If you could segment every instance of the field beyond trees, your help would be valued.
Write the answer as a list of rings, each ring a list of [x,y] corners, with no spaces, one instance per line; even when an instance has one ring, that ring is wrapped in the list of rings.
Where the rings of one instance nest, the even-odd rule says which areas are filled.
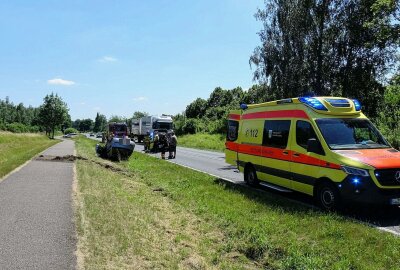
[[[27,161],[37,154],[41,152],[46,149],[52,145],[58,143],[58,140],[51,140],[45,136],[38,134],[18,134],[6,132],[0,132],[0,178]]]
[[[95,141],[80,137],[76,139],[77,154],[89,160],[77,160],[76,216],[81,267],[91,269],[108,269],[112,268],[137,269],[400,269],[399,252],[400,238],[367,226],[342,216],[314,210],[276,194],[242,186],[231,185],[206,174],[197,172],[147,155],[135,152],[128,161],[113,163],[95,157]]]

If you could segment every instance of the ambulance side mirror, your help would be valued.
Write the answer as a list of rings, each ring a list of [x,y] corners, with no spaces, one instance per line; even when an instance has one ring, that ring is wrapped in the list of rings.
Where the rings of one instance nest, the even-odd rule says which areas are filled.
[[[324,155],[325,154],[323,150],[321,145],[318,140],[314,138],[309,138],[307,142],[307,152],[310,152],[315,153],[320,155]]]

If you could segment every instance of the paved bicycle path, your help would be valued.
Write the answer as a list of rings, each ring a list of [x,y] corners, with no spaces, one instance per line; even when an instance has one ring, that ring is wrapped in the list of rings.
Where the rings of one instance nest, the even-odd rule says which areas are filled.
[[[76,269],[76,259],[75,255],[76,245],[75,227],[73,219],[72,197],[73,163],[69,162],[32,160],[25,166],[9,176],[0,183],[0,269]],[[66,140],[47,149],[41,154],[55,156],[72,155],[74,151],[74,141]]]

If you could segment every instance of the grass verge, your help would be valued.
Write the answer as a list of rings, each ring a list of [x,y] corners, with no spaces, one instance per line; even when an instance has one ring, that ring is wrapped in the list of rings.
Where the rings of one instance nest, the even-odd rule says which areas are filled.
[[[0,132],[0,178],[1,178],[11,171],[18,167],[37,154],[41,152],[52,145],[56,144],[59,140],[51,140],[47,137],[42,135],[36,134],[13,133],[7,132]]]
[[[400,269],[398,255],[400,247],[400,239],[390,234],[379,231],[335,214],[324,213],[310,209],[272,194],[245,187],[226,184],[208,175],[191,170],[139,153],[134,153],[130,160],[115,165],[125,170],[127,174],[119,174],[82,160],[77,160],[78,186],[78,205],[77,214],[80,249],[84,255],[84,267],[92,269],[111,268],[222,269]],[[97,159],[94,155],[95,142],[79,137],[76,142],[78,154],[91,159]]]
[[[178,145],[180,146],[192,148],[211,150],[224,152],[225,148],[225,135],[217,134],[210,134],[200,133],[198,134],[192,134],[180,136],[178,138]]]

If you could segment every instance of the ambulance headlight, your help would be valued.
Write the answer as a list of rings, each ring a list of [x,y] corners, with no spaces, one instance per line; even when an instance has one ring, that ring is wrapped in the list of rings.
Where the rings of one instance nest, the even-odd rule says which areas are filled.
[[[344,172],[350,175],[354,175],[366,177],[370,175],[369,174],[367,170],[358,168],[351,167],[342,165],[341,167]]]

